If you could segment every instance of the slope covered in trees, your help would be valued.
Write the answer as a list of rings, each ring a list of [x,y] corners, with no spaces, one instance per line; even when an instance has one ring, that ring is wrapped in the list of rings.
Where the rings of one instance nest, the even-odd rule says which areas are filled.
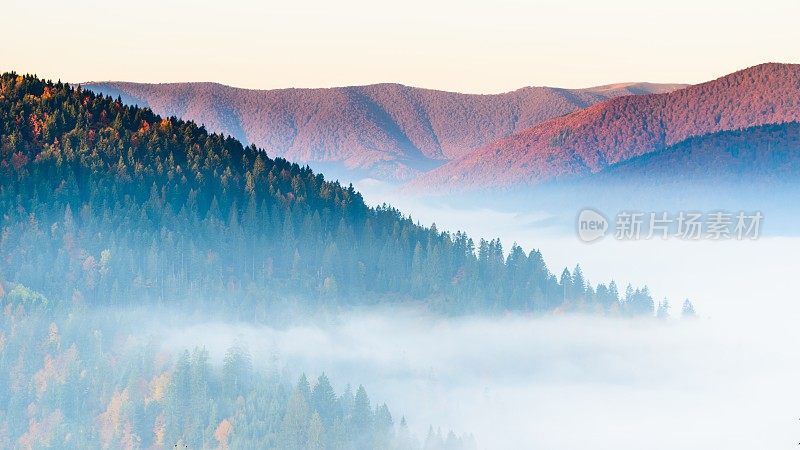
[[[620,181],[659,184],[691,181],[695,183],[733,183],[747,180],[748,184],[757,183],[775,184],[779,183],[794,184],[800,174],[800,122],[778,123],[728,131],[724,131],[691,138],[659,151],[646,154],[611,166],[594,176],[589,181]]]
[[[355,189],[326,181],[323,176],[281,159],[271,159],[253,146],[245,147],[233,138],[209,133],[191,122],[156,116],[150,110],[122,105],[121,101],[31,77],[5,73],[0,79],[0,212],[3,221],[0,242],[0,277],[28,285],[54,298],[99,304],[150,302],[217,306],[256,318],[295,302],[305,308],[419,300],[437,310],[451,313],[520,311],[539,312],[562,310],[641,313],[654,308],[647,292],[637,290],[620,299],[615,285],[591,287],[579,269],[563,272],[559,279],[547,270],[540,252],[513,247],[506,257],[499,240],[474,243],[463,233],[450,234],[417,225],[391,207],[369,208]]]
[[[554,181],[538,188],[535,192],[546,193],[551,204],[576,209],[587,203],[609,211],[634,208],[669,211],[681,210],[689,204],[698,209],[741,211],[759,211],[769,217],[769,232],[795,234],[797,218],[796,209],[792,207],[800,190],[800,123],[790,122],[779,124],[771,124],[692,137],[664,149],[645,154],[610,166],[596,174],[572,179]]]
[[[235,343],[226,353],[221,364],[214,363],[204,347],[172,354],[152,343],[140,344],[144,339],[143,319],[152,320],[151,311],[124,309],[95,312],[70,302],[55,302],[21,285],[0,284],[0,437],[0,448],[130,449],[189,448],[193,449],[368,450],[467,450],[476,448],[470,437],[435,434],[421,441],[410,433],[404,417],[393,417],[386,404],[373,404],[363,386],[346,388],[338,394],[324,373],[310,381],[303,375],[296,381],[289,380],[276,362],[254,361],[245,347]]]
[[[763,64],[731,74],[716,80],[664,94],[622,97],[597,104],[586,109],[544,123],[494,143],[425,174],[413,182],[416,189],[458,190],[519,185],[533,185],[555,179],[596,173],[613,164],[676,144],[688,138],[717,132],[800,120],[800,65],[780,64]]]
[[[682,85],[629,83],[573,90],[544,87],[529,87],[506,93],[491,95],[471,95],[416,88],[395,84],[386,84],[320,89],[247,90],[211,83],[142,84],[119,82],[84,83],[86,89],[114,97],[121,96],[124,102],[152,108],[157,113],[167,117],[174,116],[204,125],[211,131],[232,135],[244,143],[253,143],[272,155],[295,161],[337,163],[347,169],[391,180],[407,179],[447,161],[460,157],[471,150],[542,122],[607,99],[625,95],[672,91]]]

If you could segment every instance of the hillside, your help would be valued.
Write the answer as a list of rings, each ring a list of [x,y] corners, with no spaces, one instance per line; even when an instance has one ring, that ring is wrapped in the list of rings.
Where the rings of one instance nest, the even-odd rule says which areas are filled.
[[[727,75],[716,80],[668,93],[616,98],[568,115],[551,120],[504,139],[499,140],[422,176],[412,183],[413,189],[436,190],[469,190],[520,185],[534,185],[550,180],[584,175],[598,172],[610,165],[641,155],[666,148],[694,136],[767,124],[800,121],[800,65],[764,64]]]
[[[0,212],[4,228],[0,243],[0,274],[6,281],[23,284],[52,298],[99,305],[123,303],[183,305],[216,307],[252,318],[274,317],[275,309],[294,307],[304,310],[369,304],[412,301],[448,313],[478,312],[579,310],[610,313],[652,314],[653,302],[646,290],[632,290],[620,299],[615,285],[589,287],[579,269],[556,276],[548,270],[539,251],[512,247],[507,257],[499,240],[474,242],[463,233],[451,234],[420,226],[390,207],[368,208],[358,192],[283,159],[270,159],[254,146],[245,147],[233,138],[209,133],[192,122],[160,117],[150,111],[65,85],[10,73],[0,76]]]
[[[642,155],[611,166],[587,180],[601,183],[613,182],[662,184],[669,183],[713,183],[768,184],[785,183],[794,184],[800,173],[800,123],[790,123],[771,124],[729,131],[723,131],[687,139],[665,149]]]
[[[684,86],[678,85],[639,83],[625,83],[586,89],[564,89],[544,87],[529,87],[506,93],[493,95],[473,95],[416,88],[395,84],[384,84],[323,89],[248,90],[210,83],[143,84],[120,82],[84,83],[86,89],[115,97],[120,96],[124,103],[145,106],[164,116],[174,116],[205,125],[208,130],[233,136],[242,142],[254,144],[266,150],[269,155],[283,157],[297,162],[334,164],[347,171],[392,180],[406,180],[465,154],[488,143],[548,120],[608,99],[625,95],[667,92]]]

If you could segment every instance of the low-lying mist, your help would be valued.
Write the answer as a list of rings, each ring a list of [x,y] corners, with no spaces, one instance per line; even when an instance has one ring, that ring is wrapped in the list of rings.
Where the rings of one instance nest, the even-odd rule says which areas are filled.
[[[236,343],[248,347],[256,366],[279,362],[289,373],[315,376],[324,371],[333,379],[366,385],[377,402],[387,402],[396,414],[409,416],[411,429],[423,437],[429,424],[474,434],[480,449],[632,449],[785,448],[796,440],[795,415],[800,393],[794,386],[800,363],[789,329],[734,325],[709,319],[678,320],[616,319],[574,316],[554,317],[497,317],[441,318],[408,310],[355,311],[315,322],[297,323],[278,328],[248,324],[219,322],[176,325],[156,331],[167,349],[181,349],[201,345],[209,349],[212,360],[221,361],[227,348]]]
[[[319,335],[356,343],[357,330],[370,333],[352,354],[379,347],[394,350],[370,371],[361,371],[381,392],[418,419],[474,432],[481,448],[614,449],[725,449],[790,448],[800,439],[797,418],[800,390],[796,387],[800,366],[796,273],[800,273],[800,241],[787,218],[796,217],[792,204],[773,204],[765,210],[764,234],[758,240],[685,242],[677,239],[624,242],[609,238],[589,245],[577,240],[573,220],[524,203],[510,209],[435,198],[410,198],[367,180],[357,186],[374,205],[387,200],[426,225],[435,221],[440,230],[466,230],[474,239],[500,237],[506,249],[515,241],[525,249],[539,248],[552,272],[579,264],[590,281],[649,286],[655,301],[668,297],[675,317],[684,298],[691,298],[701,319],[657,321],[578,317],[460,319],[448,322],[421,317],[373,314],[344,321],[353,325],[336,332],[317,328]],[[402,376],[389,376],[381,364],[401,368]],[[758,209],[758,202],[739,205],[735,200],[727,208]],[[700,207],[690,198],[681,202],[686,210]],[[783,228],[776,227],[774,211],[783,216]],[[284,358],[297,361],[298,356],[284,350]],[[402,395],[407,386],[417,395]],[[343,367],[339,357],[330,366]]]
[[[357,186],[370,204],[390,202],[425,226],[435,223],[440,231],[465,231],[475,240],[500,238],[507,252],[516,241],[524,250],[540,249],[550,271],[556,273],[579,264],[588,281],[606,283],[613,280],[623,289],[628,284],[635,286],[648,286],[656,302],[666,297],[676,313],[683,299],[690,298],[700,315],[752,324],[756,318],[766,323],[774,320],[776,315],[791,316],[800,311],[789,299],[796,296],[792,277],[800,271],[800,261],[794,256],[800,252],[800,242],[796,224],[800,219],[796,206],[790,202],[773,202],[770,209],[762,209],[751,200],[716,205],[730,210],[764,211],[762,231],[758,239],[685,241],[677,238],[624,241],[609,236],[589,244],[579,241],[575,221],[581,208],[598,206],[574,201],[575,207],[567,212],[542,209],[536,204],[519,203],[510,208],[483,203],[472,203],[456,197],[429,197],[405,195],[375,180],[360,180]],[[709,198],[683,198],[680,209],[664,210],[674,214],[680,211],[715,211]],[[645,205],[632,203],[636,196],[610,199],[624,211],[627,206],[630,211],[662,211],[657,204]],[[600,210],[610,217],[618,210]],[[791,233],[785,233],[787,222],[791,222]],[[764,206],[771,200],[764,198]]]

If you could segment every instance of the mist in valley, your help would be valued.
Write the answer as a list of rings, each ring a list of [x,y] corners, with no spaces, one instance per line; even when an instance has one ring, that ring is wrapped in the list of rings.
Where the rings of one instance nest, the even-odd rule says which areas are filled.
[[[372,310],[354,312],[310,323],[298,323],[281,327],[224,322],[215,322],[165,328],[155,332],[165,348],[175,350],[200,345],[209,349],[213,361],[221,362],[228,347],[244,344],[260,367],[276,364],[293,377],[306,372],[312,379],[324,372],[332,379],[365,384],[376,401],[390,403],[395,414],[410,417],[410,428],[422,437],[430,425],[474,434],[480,448],[541,448],[568,449],[585,447],[622,449],[651,448],[781,448],[792,442],[795,429],[793,417],[799,395],[793,387],[799,366],[794,332],[789,323],[736,323],[712,319],[677,320],[617,319],[577,316],[555,317],[468,317],[447,319],[409,310]]]
[[[793,280],[800,266],[794,256],[800,251],[800,238],[767,233],[756,240],[686,241],[675,239],[626,242],[608,238],[589,245],[578,240],[574,230],[554,225],[548,212],[519,208],[516,212],[395,195],[362,182],[366,200],[378,203],[388,199],[425,226],[435,222],[440,230],[465,230],[475,238],[499,236],[506,247],[515,241],[525,249],[540,249],[551,272],[580,264],[589,281],[648,286],[656,300],[669,299],[672,318],[665,320],[599,318],[582,316],[437,318],[426,314],[371,311],[341,318],[339,325],[305,325],[278,331],[269,329],[267,342],[295,370],[325,370],[375,386],[377,394],[414,418],[418,429],[433,423],[474,433],[480,448],[610,448],[618,449],[789,448],[797,439],[796,410],[800,394],[795,385],[800,369],[796,318],[799,312]],[[263,333],[254,329],[244,332],[225,327],[221,335],[248,340],[258,347]],[[690,297],[700,316],[694,320],[680,320],[680,303]]]
[[[517,214],[465,205],[429,207],[425,200],[409,198],[390,198],[426,226],[435,221],[440,230],[465,230],[477,238],[499,236],[505,245],[515,242],[527,249],[540,248],[552,272],[580,264],[589,281],[648,286],[656,300],[669,300],[671,318],[619,318],[582,315],[473,315],[446,317],[421,308],[380,306],[341,310],[266,324],[229,320],[174,319],[167,327],[155,320],[144,329],[168,353],[198,346],[207,348],[213,362],[222,365],[227,349],[237,345],[247,349],[260,371],[278,367],[291,378],[306,374],[311,380],[325,372],[340,392],[350,383],[366,385],[375,401],[388,403],[396,417],[408,417],[410,430],[422,441],[431,426],[473,434],[479,448],[620,449],[784,448],[794,444],[797,434],[795,416],[800,393],[794,386],[800,367],[795,320],[800,309],[793,301],[792,275],[800,268],[791,256],[800,250],[799,238],[767,235],[757,240],[684,242],[676,239],[623,242],[611,238],[589,245],[579,241],[572,230],[550,225],[547,212],[520,210]],[[690,297],[699,312],[697,318],[681,318],[681,302]],[[383,192],[371,198],[386,198]]]

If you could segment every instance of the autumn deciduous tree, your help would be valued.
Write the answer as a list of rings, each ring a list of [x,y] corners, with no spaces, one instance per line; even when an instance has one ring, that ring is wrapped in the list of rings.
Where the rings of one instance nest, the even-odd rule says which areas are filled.
[[[221,421],[217,427],[214,432],[214,436],[218,443],[221,450],[227,450],[228,448],[230,436],[233,426],[231,422],[226,418]]]

